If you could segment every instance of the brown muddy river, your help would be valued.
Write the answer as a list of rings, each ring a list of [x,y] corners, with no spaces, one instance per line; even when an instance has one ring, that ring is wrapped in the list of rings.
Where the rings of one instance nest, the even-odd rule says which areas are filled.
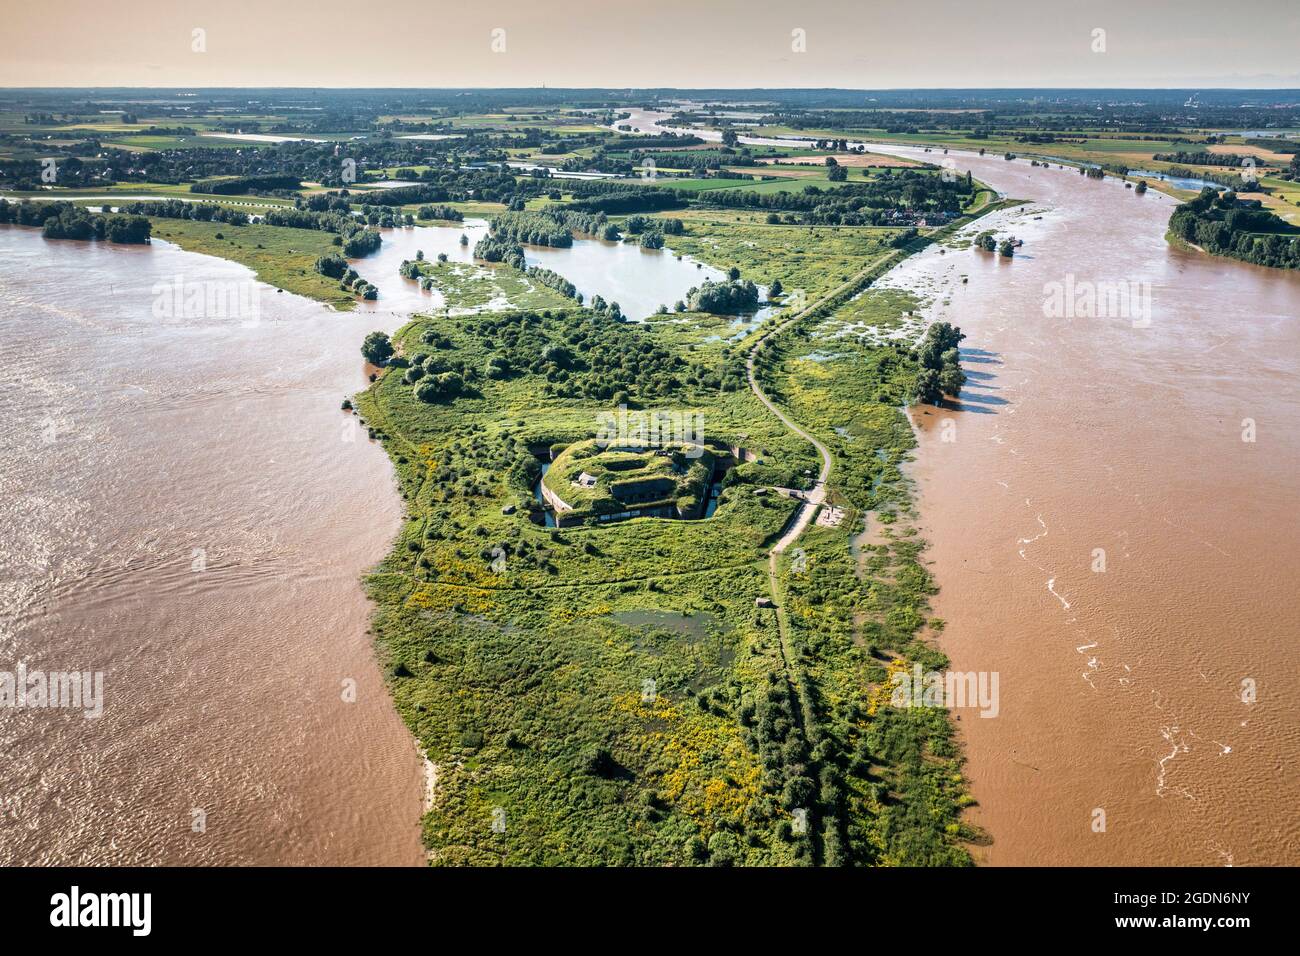
[[[386,696],[367,632],[370,609],[358,577],[384,555],[401,519],[389,463],[338,404],[365,383],[358,344],[367,331],[399,321],[344,313],[263,286],[256,301],[246,268],[166,246],[130,247],[46,240],[34,229],[0,225],[0,346],[8,405],[0,433],[0,670],[103,671],[103,712],[96,720],[69,709],[0,708],[0,746],[6,758],[0,797],[0,863],[417,864],[423,860],[418,830],[424,784],[416,747]],[[171,300],[177,275],[184,293],[230,290],[230,319],[155,315],[155,304]]]
[[[940,592],[934,609],[947,623],[943,644],[957,670],[999,672],[1002,708],[995,719],[964,710],[960,719],[977,806],[969,815],[994,838],[976,859],[993,864],[1238,865],[1300,863],[1300,702],[1296,698],[1300,554],[1300,276],[1172,249],[1162,239],[1173,200],[1152,191],[1141,197],[1114,180],[1094,181],[1071,171],[954,154],[958,168],[1033,206],[989,216],[978,227],[1025,240],[1013,261],[975,250],[926,250],[889,279],[916,288],[932,302],[927,316],[961,325],[968,382],[957,409],[915,409],[920,445],[912,471],[919,484],[921,518]],[[1087,308],[1086,283],[1135,283],[1129,305]],[[1055,291],[1075,289],[1074,312],[1056,307]],[[941,162],[938,154],[889,147],[888,151]]]

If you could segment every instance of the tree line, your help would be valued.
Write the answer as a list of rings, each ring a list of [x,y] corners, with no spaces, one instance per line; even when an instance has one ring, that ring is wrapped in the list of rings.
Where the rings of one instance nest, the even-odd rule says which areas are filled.
[[[1177,207],[1171,215],[1169,229],[1175,236],[1217,254],[1264,266],[1292,269],[1300,268],[1300,230],[1259,205],[1258,201],[1241,201],[1232,190],[1218,192],[1206,186],[1198,197]]]
[[[45,238],[57,239],[104,240],[121,244],[147,244],[151,237],[151,222],[143,216],[116,214],[95,214],[84,208],[64,202],[24,202],[12,203],[0,197],[0,223],[9,223],[42,228]]]

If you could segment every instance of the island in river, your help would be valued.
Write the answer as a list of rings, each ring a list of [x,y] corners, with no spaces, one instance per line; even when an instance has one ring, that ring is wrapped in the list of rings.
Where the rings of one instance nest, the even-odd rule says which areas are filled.
[[[1287,275],[1168,249],[1161,239],[1174,204],[1099,169],[1087,176],[1037,158],[822,133],[798,140],[725,128],[688,110],[654,114],[644,136],[611,109],[603,131],[551,130],[556,138],[595,137],[594,171],[564,181],[490,160],[506,129],[463,143],[442,132],[373,140],[360,183],[312,180],[291,194],[202,194],[208,184],[140,183],[147,201],[88,187],[39,195],[149,217],[153,236],[245,263],[270,284],[354,311],[296,315],[302,300],[206,267],[163,242],[141,250],[68,238],[102,221],[59,206],[47,235],[5,226],[14,241],[82,257],[111,288],[126,287],[130,253],[174,261],[184,288],[225,280],[257,288],[274,343],[230,331],[254,316],[170,313],[180,327],[144,325],[145,355],[185,337],[197,362],[227,354],[217,344],[310,368],[323,321],[340,369],[274,420],[307,423],[314,453],[366,434],[391,456],[399,500],[382,476],[358,499],[337,460],[313,472],[366,509],[326,524],[358,545],[341,572],[354,578],[395,535],[395,548],[367,580],[386,683],[427,761],[422,787],[409,739],[356,664],[355,596],[312,561],[295,563],[308,580],[334,582],[312,607],[349,609],[337,623],[306,623],[283,645],[290,656],[323,627],[339,639],[265,686],[306,707],[311,759],[286,763],[275,709],[255,729],[221,709],[225,735],[197,737],[214,705],[210,639],[177,630],[191,615],[156,599],[158,638],[134,653],[129,620],[114,622],[105,649],[139,657],[113,671],[115,738],[191,771],[154,784],[138,762],[122,765],[118,817],[141,805],[141,840],[116,850],[127,860],[410,861],[421,855],[409,827],[362,851],[369,804],[331,742],[359,732],[384,742],[375,801],[413,821],[424,790],[424,846],[435,863],[965,864],[971,862],[1267,862],[1295,859],[1294,828],[1277,815],[1295,796],[1269,760],[1296,752],[1286,702],[1245,690],[1279,682],[1285,647],[1252,603],[1256,582],[1295,567],[1285,523],[1256,518],[1286,513],[1296,446],[1268,423],[1294,421],[1294,294]],[[58,599],[113,577],[111,556],[35,590],[14,650],[83,647],[89,619]],[[248,620],[237,579],[200,575],[232,672],[253,670],[284,615]],[[340,508],[297,493],[281,461],[219,490],[237,498],[201,537],[261,526],[257,503],[277,493],[329,517]],[[216,827],[222,785],[253,792],[219,769],[233,764],[300,794],[315,769],[332,781],[323,807],[271,798],[241,802],[238,827]],[[219,150],[230,190],[257,187],[249,167],[266,162],[329,165],[334,145],[305,140]],[[164,666],[189,668],[162,751],[140,743],[158,721],[137,682]],[[82,536],[134,525],[118,494],[40,545],[53,554],[99,553]],[[111,463],[171,512],[165,483],[181,472],[174,442],[132,462],[168,461],[158,476]],[[1193,233],[1254,225],[1249,199],[1213,197]],[[262,394],[218,389],[233,435],[258,434]],[[24,813],[41,828],[75,785],[60,775],[23,794]],[[79,357],[98,369],[95,397],[129,386],[121,343]],[[110,814],[70,831],[50,860],[92,859]],[[74,765],[104,751],[101,736],[60,731],[39,739]],[[204,524],[192,513],[140,541],[147,550],[196,556],[177,528]],[[369,331],[388,344],[369,390],[338,405],[365,380],[355,348]],[[174,435],[204,402],[180,389],[158,434]],[[150,272],[127,327],[178,287]],[[56,491],[86,479],[83,453],[46,469]],[[183,501],[210,501],[212,467],[196,466]],[[183,151],[158,153],[150,170],[184,182]],[[557,503],[598,502],[576,522],[558,521]],[[109,604],[142,592],[140,573],[126,573]],[[299,850],[266,837],[285,818]],[[183,793],[192,778],[212,781],[202,800]],[[287,597],[292,574],[262,581]],[[1221,618],[1202,594],[1221,588]]]

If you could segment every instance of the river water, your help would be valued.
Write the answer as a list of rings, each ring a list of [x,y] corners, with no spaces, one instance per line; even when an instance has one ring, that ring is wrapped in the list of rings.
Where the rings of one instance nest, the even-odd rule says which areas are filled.
[[[956,408],[913,410],[920,443],[914,466],[923,531],[940,592],[934,603],[954,669],[1000,673],[1001,703],[996,719],[958,712],[977,807],[969,813],[994,839],[976,858],[993,864],[1238,865],[1300,863],[1300,706],[1296,694],[1300,551],[1300,276],[1170,248],[1162,237],[1174,200],[1152,190],[1140,197],[1115,180],[954,153],[958,168],[1033,206],[993,214],[975,226],[1025,240],[1013,261],[972,250],[925,251],[891,276],[892,283],[912,283],[930,299],[927,318],[949,320],[964,329],[963,360],[970,379]],[[1130,307],[1087,308],[1088,283],[1134,283]],[[1075,289],[1075,309],[1060,309],[1055,292]],[[872,147],[917,159],[918,150]]]
[[[0,349],[8,407],[0,434],[0,670],[103,671],[103,716],[89,720],[78,710],[0,708],[0,745],[7,761],[0,796],[0,863],[419,864],[423,858],[418,828],[425,782],[415,745],[386,696],[367,631],[370,609],[358,579],[385,554],[402,515],[386,456],[338,405],[366,382],[357,344],[369,329],[397,325],[380,317],[342,313],[256,283],[244,267],[156,242],[146,247],[44,240],[38,230],[0,225]],[[228,316],[156,317],[155,303],[170,302],[179,275],[183,290],[233,290]]]
[[[662,305],[670,307],[691,289],[707,280],[718,281],[726,278],[722,271],[666,249],[644,249],[634,242],[616,242],[577,237],[569,248],[524,245],[526,264],[547,268],[567,278],[583,295],[588,305],[596,294],[619,304],[623,314],[636,322],[651,316]],[[446,303],[438,290],[422,291],[414,280],[402,278],[397,272],[403,260],[414,259],[420,250],[428,261],[434,261],[441,252],[453,263],[473,263],[473,245],[488,232],[487,220],[470,219],[456,226],[420,226],[380,230],[384,241],[377,252],[349,263],[361,276],[380,287],[379,299],[359,304],[364,311],[401,314],[438,309]],[[459,243],[462,235],[468,240],[466,244]]]

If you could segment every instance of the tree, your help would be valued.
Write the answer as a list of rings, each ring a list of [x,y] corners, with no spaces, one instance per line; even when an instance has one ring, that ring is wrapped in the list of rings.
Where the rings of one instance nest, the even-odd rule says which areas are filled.
[[[378,331],[368,333],[361,347],[361,352],[364,358],[373,365],[384,366],[394,353],[389,336],[385,333]]]
[[[374,230],[364,229],[359,229],[347,236],[343,244],[343,254],[349,258],[360,258],[377,250],[383,241],[380,233]]]
[[[707,844],[709,865],[716,867],[731,867],[736,864],[740,855],[740,845],[735,834],[722,830],[718,830],[711,835]]]
[[[139,216],[113,215],[106,218],[106,236],[109,241],[115,243],[139,244],[149,243],[151,230],[151,222],[147,217]]]
[[[315,263],[315,271],[329,278],[342,279],[348,271],[348,266],[346,260],[338,254],[332,253],[318,258]]]
[[[455,372],[447,371],[432,375],[427,375],[415,385],[414,394],[418,400],[428,403],[433,403],[445,398],[453,398],[463,389],[464,383],[462,377]]]
[[[44,221],[43,230],[45,238],[58,239],[74,239],[87,240],[96,236],[96,227],[100,224],[98,218],[92,217],[86,210],[75,207],[68,207],[56,216],[52,216]]]
[[[917,377],[913,391],[913,395],[916,400],[924,403],[937,405],[941,402],[943,395],[943,389],[940,380],[940,373],[933,369],[923,368]]]
[[[566,346],[559,344],[549,344],[542,350],[541,357],[542,361],[553,363],[561,368],[565,368],[569,367],[573,360],[572,352]]]
[[[828,177],[829,181],[834,182],[844,182],[847,178],[847,168],[838,165],[829,168]]]
[[[919,401],[931,404],[939,404],[944,394],[957,395],[967,379],[960,367],[959,342],[966,337],[960,329],[947,322],[936,322],[928,328],[926,334],[916,351],[916,358],[921,367],[913,389],[913,397]]]
[[[780,279],[775,279],[772,284],[769,291],[769,298],[779,297],[784,291],[783,286]]]
[[[962,340],[966,337],[959,327],[953,326],[950,322],[942,321],[931,325],[927,332],[926,337],[935,340],[941,347],[941,351],[955,349]]]
[[[689,292],[687,302],[688,308],[692,311],[708,312],[716,314],[732,314],[752,311],[758,304],[758,288],[751,280],[723,282],[716,283],[706,280],[701,286]]]

